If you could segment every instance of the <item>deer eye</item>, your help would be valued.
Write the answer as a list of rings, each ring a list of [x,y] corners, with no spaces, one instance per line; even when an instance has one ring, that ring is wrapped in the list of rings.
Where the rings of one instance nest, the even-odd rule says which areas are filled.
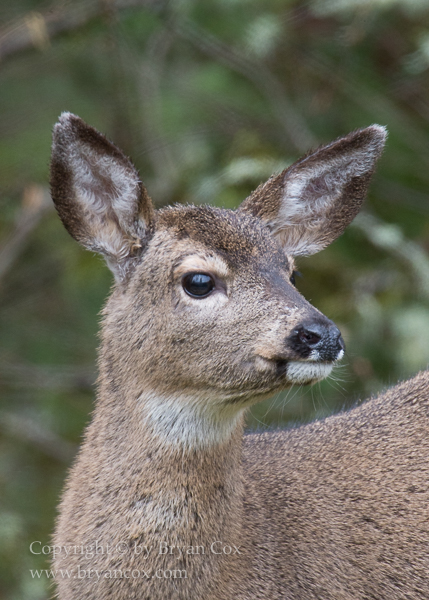
[[[302,274],[298,271],[294,270],[291,275],[290,280],[291,284],[295,286],[296,286],[296,277],[302,277]]]
[[[188,295],[195,298],[203,298],[208,296],[214,288],[215,284],[213,279],[210,275],[203,273],[189,273],[183,277],[182,284],[183,288]]]

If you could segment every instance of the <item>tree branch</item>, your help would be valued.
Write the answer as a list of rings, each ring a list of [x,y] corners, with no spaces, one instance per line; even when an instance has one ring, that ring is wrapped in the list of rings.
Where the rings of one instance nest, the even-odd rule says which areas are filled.
[[[14,230],[12,231],[0,245],[0,286],[2,280],[25,247],[25,245],[31,233],[36,227],[45,212],[52,209],[53,206],[48,188],[33,184],[26,187],[24,190],[21,210],[18,216]]]
[[[43,425],[26,416],[10,412],[2,411],[0,414],[0,429],[6,435],[19,438],[25,442],[30,443],[35,446],[45,454],[61,462],[70,463],[76,453],[77,449],[75,445],[63,439],[48,429]]]
[[[413,273],[417,289],[423,298],[429,300],[429,258],[427,254],[419,245],[412,241],[406,239],[402,231],[399,226],[387,223],[376,217],[366,212],[362,212],[356,217],[351,226],[363,233],[374,246],[389,253],[408,265]]]
[[[0,61],[3,61],[17,53],[32,48],[45,49],[50,45],[50,41],[58,35],[79,29],[104,12],[105,8],[101,2],[87,1],[76,6],[70,3],[68,7],[54,7],[43,13],[32,11],[22,18],[0,29]],[[155,0],[110,0],[111,7],[115,10],[139,6],[150,6]]]
[[[195,45],[200,51],[218,61],[251,81],[264,96],[271,108],[273,115],[281,126],[297,151],[301,153],[306,151],[311,147],[317,145],[317,140],[302,117],[292,104],[279,80],[271,73],[266,65],[255,59],[250,60],[231,47],[225,44],[208,32],[197,27],[194,23],[183,21],[178,22],[173,19],[169,19],[167,24],[179,35]]]

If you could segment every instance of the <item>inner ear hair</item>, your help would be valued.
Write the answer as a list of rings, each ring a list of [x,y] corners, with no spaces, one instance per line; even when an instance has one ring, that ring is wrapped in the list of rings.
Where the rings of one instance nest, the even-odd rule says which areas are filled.
[[[378,125],[373,125],[364,129],[358,130],[329,144],[309,153],[278,175],[272,177],[245,200],[239,210],[248,212],[264,221],[274,234],[290,253],[297,255],[312,254],[325,247],[339,236],[358,213],[366,195],[371,177],[375,169],[376,162],[382,152],[386,137],[386,129]]]

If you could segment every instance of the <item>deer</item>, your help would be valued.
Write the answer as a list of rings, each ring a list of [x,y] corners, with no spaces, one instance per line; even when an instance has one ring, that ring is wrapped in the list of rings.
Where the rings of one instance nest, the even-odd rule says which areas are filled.
[[[292,600],[429,599],[429,372],[423,372],[352,409],[297,428],[244,434],[245,415],[252,405],[295,384],[312,384],[326,378],[344,355],[345,345],[337,326],[302,297],[294,285],[294,257],[316,253],[338,238],[360,210],[386,139],[386,129],[376,124],[353,132],[311,152],[258,187],[236,210],[199,205],[174,205],[156,210],[131,160],[107,138],[72,113],[63,113],[54,128],[51,167],[51,190],[56,209],[66,229],[84,247],[103,256],[114,276],[112,292],[102,313],[98,390],[94,412],[63,493],[52,544],[59,600],[287,599]]]

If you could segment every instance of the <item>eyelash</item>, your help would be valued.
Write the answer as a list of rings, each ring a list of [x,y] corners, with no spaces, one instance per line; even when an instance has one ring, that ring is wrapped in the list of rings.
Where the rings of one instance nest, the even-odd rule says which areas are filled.
[[[290,278],[290,282],[296,287],[296,277],[302,277],[302,273],[296,270],[294,270]]]

